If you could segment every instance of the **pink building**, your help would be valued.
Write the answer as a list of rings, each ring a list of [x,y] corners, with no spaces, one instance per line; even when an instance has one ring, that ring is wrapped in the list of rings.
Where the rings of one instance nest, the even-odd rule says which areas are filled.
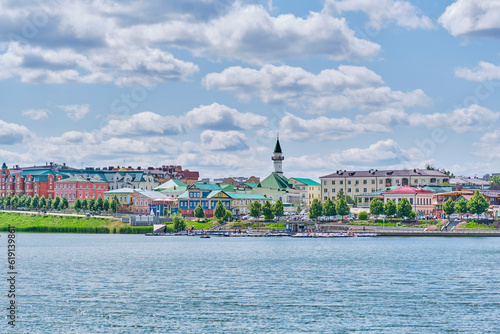
[[[60,180],[55,182],[55,195],[57,196],[66,197],[71,205],[77,199],[83,200],[84,199],[88,200],[92,198],[96,199],[101,196],[104,200],[104,192],[108,191],[108,183],[91,177],[87,175],[75,175],[75,176]]]

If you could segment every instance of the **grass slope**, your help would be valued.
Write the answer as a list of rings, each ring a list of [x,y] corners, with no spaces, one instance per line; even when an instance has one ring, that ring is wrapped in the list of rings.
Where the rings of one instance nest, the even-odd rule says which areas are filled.
[[[141,234],[153,231],[153,226],[145,227],[132,227],[127,224],[121,222],[121,220],[87,217],[60,216],[50,215],[7,213],[2,212],[0,215],[0,231],[7,231],[9,226],[16,226],[16,231],[23,232],[50,232],[73,233],[116,233]]]

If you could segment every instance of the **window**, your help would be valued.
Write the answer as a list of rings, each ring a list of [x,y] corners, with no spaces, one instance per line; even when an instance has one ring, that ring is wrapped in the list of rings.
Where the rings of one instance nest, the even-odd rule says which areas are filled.
[[[335,180],[333,180],[332,183],[332,185],[335,185]]]
[[[363,180],[363,184],[367,184],[367,180]]]
[[[375,192],[375,188],[371,188],[371,192]]]
[[[325,202],[328,198],[327,196],[324,196],[324,197]]]
[[[335,193],[335,188],[332,188],[332,192]]]
[[[375,184],[375,180],[373,178],[371,181],[371,184]]]
[[[367,192],[367,188],[363,188],[363,192],[366,193]]]
[[[397,178],[395,183],[397,184],[400,184],[399,180]]]
[[[351,188],[348,188],[347,191],[348,192],[350,193],[351,192]]]
[[[414,179],[414,183],[417,184],[418,184],[418,179]]]
[[[359,193],[359,188],[356,188],[355,191],[357,193]]]
[[[343,180],[340,180],[340,185],[343,185]]]
[[[349,182],[346,184],[350,185],[351,184],[351,180],[346,181]]]
[[[327,185],[327,181],[324,181],[324,185]]]
[[[383,180],[379,180],[379,184],[383,184]]]
[[[413,204],[413,198],[410,198],[409,201],[412,206]]]
[[[327,193],[328,192],[326,188],[324,189],[324,193]]]

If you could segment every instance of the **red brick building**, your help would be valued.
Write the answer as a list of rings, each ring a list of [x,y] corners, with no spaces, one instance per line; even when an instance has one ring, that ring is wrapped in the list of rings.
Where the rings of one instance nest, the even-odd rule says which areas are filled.
[[[9,170],[4,162],[0,174],[0,197],[14,196],[15,195],[21,196],[23,195],[31,197],[37,194],[39,197],[54,198],[55,182],[62,179],[67,176],[61,173],[55,172],[49,168],[17,169]]]
[[[104,200],[104,192],[108,191],[108,183],[99,179],[93,178],[87,175],[77,175],[54,182],[55,183],[55,195],[67,198],[71,205],[77,199],[83,200],[84,199],[88,200],[92,198],[96,199],[101,196]]]

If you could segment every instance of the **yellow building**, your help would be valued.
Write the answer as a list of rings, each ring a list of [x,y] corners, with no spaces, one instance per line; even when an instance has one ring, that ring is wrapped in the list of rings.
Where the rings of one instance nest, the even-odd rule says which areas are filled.
[[[321,201],[321,184],[313,180],[305,178],[290,178],[289,181],[293,186],[296,189],[300,190],[300,197],[302,202],[308,205],[311,205],[313,200],[317,199]]]

